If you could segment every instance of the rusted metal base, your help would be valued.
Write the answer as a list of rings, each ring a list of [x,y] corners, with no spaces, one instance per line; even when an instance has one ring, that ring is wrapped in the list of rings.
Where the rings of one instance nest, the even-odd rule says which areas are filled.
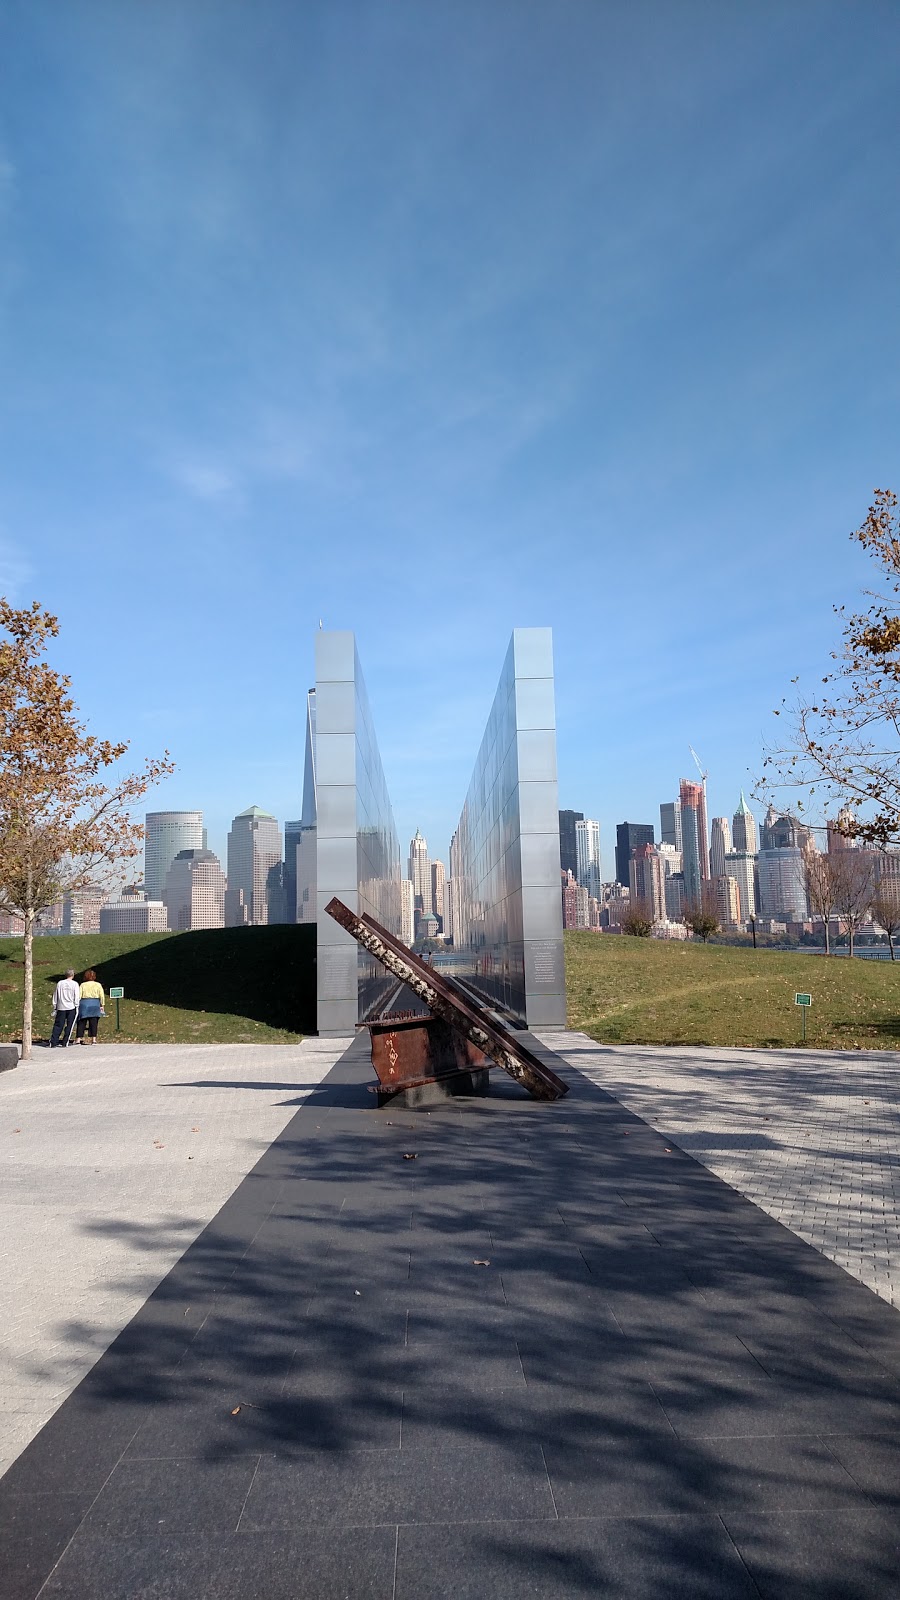
[[[484,1053],[441,1018],[426,1015],[383,1017],[367,1023],[371,1038],[371,1054],[382,1097],[389,1097],[405,1089],[416,1088],[428,1083],[465,1077],[471,1079],[471,1073],[486,1068]],[[461,1087],[455,1092],[466,1092]]]

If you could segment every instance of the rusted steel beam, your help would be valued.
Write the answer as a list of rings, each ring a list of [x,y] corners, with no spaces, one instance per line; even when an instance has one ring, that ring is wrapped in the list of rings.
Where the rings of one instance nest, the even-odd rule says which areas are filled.
[[[493,1062],[522,1084],[534,1098],[554,1101],[568,1093],[568,1086],[505,1028],[491,1019],[483,1010],[368,915],[357,916],[335,896],[326,907],[327,912],[388,970],[401,979],[427,1004],[434,1015],[443,1019],[480,1049]]]

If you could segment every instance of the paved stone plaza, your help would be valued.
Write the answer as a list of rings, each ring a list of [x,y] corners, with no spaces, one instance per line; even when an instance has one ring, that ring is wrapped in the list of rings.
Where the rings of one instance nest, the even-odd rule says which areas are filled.
[[[2,1363],[0,1475],[37,1432],[139,1308],[296,1112],[297,1106],[330,1069],[343,1047],[342,1042],[309,1040],[299,1047],[102,1045],[52,1051],[36,1047],[32,1063],[0,1077],[0,1142],[3,1176],[0,1191],[0,1227],[6,1261],[0,1280],[0,1359]]]
[[[488,1099],[448,1102],[427,1112],[375,1107],[366,1039],[357,1040],[319,1084],[304,1052],[277,1052],[270,1079],[223,1051],[198,1070],[159,1073],[164,1105],[174,1093],[254,1095],[243,1137],[268,1148],[0,1481],[3,1600],[514,1600],[670,1600],[896,1600],[900,1567],[900,1314],[572,1067],[553,1060],[572,1084],[565,1101],[538,1105],[499,1073]],[[103,1114],[111,1085],[85,1085],[69,1112],[77,1142]],[[199,1215],[187,1190],[165,1213],[172,1218]],[[142,1127],[168,1146],[181,1124],[158,1133],[155,1114]],[[273,1138],[261,1121],[290,1115]]]
[[[892,1304],[900,1301],[900,1056],[895,1052],[802,1052],[602,1046],[581,1034],[541,1034],[542,1039],[582,1072],[771,1215],[805,1239]]]

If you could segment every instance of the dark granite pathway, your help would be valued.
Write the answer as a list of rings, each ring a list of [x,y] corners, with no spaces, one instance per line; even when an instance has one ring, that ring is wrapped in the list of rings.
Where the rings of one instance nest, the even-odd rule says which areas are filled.
[[[582,1078],[559,1105],[536,1105],[497,1073],[491,1099],[450,1103],[429,1113],[374,1108],[364,1041],[357,1042],[84,1381],[0,1482],[1,1595],[9,1600],[398,1600],[581,1600],[587,1596],[792,1600],[875,1600],[900,1594],[900,1315]]]

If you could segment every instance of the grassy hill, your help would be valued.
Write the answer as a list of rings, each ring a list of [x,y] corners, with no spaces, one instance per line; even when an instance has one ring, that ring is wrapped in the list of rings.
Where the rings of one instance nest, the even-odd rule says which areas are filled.
[[[797,991],[814,996],[808,1016],[808,1047],[851,1049],[900,1048],[900,963],[817,957],[803,954],[574,932],[565,934],[569,1024],[606,1043],[695,1044],[730,1046],[795,1047],[801,1040],[801,1018],[793,998]]]
[[[801,1039],[801,1019],[793,1001],[797,990],[814,995],[808,1019],[808,1045],[823,1048],[900,1048],[900,964],[824,958],[792,953],[568,932],[566,946],[569,1023],[602,1042],[795,1047]],[[123,985],[122,1033],[115,1035],[115,1005],[108,1005],[100,1036],[110,1040],[160,1042],[291,1042],[315,1030],[315,954],[313,929],[276,927],[149,935],[89,935],[35,940],[35,1037],[48,1037],[52,989],[69,964],[79,973],[93,965],[105,987]],[[0,943],[0,1038],[21,1037],[22,940],[2,939]]]
[[[52,1021],[50,1002],[56,981],[70,965],[79,973],[94,966],[105,989],[122,985],[126,996],[120,1007],[122,1031],[115,1034],[115,1004],[107,1003],[107,1018],[101,1024],[101,1037],[127,1042],[290,1042],[315,1029],[315,937],[311,927],[275,926],[263,928],[201,930],[176,934],[46,937],[35,940],[35,1038],[47,1038]],[[22,939],[0,939],[0,1038],[20,1039],[23,978]]]

